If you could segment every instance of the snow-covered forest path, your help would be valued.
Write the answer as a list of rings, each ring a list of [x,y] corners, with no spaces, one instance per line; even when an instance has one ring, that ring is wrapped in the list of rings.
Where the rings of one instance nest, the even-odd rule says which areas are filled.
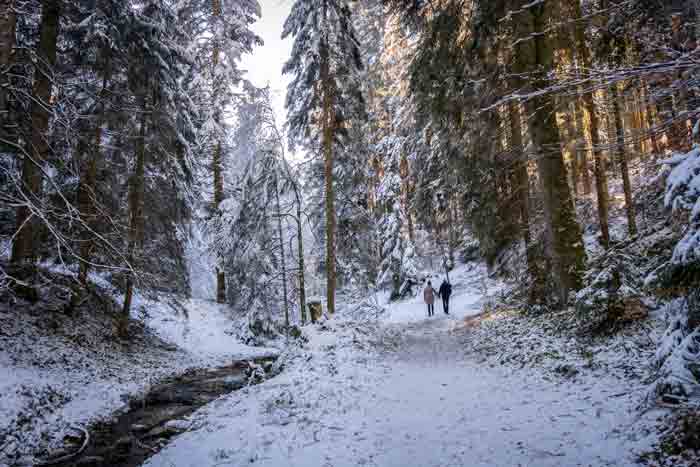
[[[633,398],[619,397],[620,388],[605,380],[557,380],[535,372],[490,365],[465,352],[464,340],[471,338],[464,319],[480,312],[480,294],[470,290],[456,290],[453,315],[445,316],[437,305],[435,318],[427,318],[421,299],[393,305],[381,326],[333,321],[312,333],[306,353],[288,357],[288,365],[283,374],[259,386],[231,394],[203,409],[193,418],[191,431],[181,436],[145,465],[155,466],[259,465],[268,466],[489,466],[633,466],[633,442],[627,438],[625,426],[634,423]]]

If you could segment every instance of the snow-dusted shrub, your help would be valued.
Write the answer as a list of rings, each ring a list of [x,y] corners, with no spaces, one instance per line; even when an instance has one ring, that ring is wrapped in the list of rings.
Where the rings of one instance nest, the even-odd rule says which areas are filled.
[[[647,313],[642,301],[641,284],[641,274],[635,263],[635,259],[620,251],[613,250],[604,256],[600,260],[587,274],[585,278],[586,287],[579,291],[575,297],[575,304],[581,332],[600,332],[613,330],[622,323],[644,317]]]
[[[660,342],[654,363],[658,368],[658,376],[651,388],[649,398],[684,399],[698,395],[700,390],[700,149],[697,145],[687,153],[675,155],[663,163],[669,168],[666,180],[666,189],[664,204],[682,224],[684,229],[682,237],[675,245],[671,259],[659,276],[660,285],[666,288],[667,295],[678,297],[665,306],[668,322],[668,327]]]
[[[653,363],[658,370],[657,376],[649,391],[648,400],[653,401],[662,398],[674,401],[683,400],[697,394],[700,389],[700,327],[692,330],[688,326],[688,301],[682,298],[678,298],[665,305],[664,309],[669,325],[659,342]]]
[[[675,215],[683,216],[688,212],[688,227],[680,241],[676,245],[668,273],[676,284],[682,281],[683,285],[698,284],[700,280],[700,147],[696,146],[690,152],[683,154],[678,154],[663,163],[671,168],[666,183],[666,194],[664,200],[666,207],[672,210]]]
[[[417,282],[417,273],[415,249],[411,240],[402,234],[402,228],[404,224],[399,203],[395,202],[391,211],[387,213],[383,221],[381,236],[381,255],[380,272],[376,283],[381,287],[390,287],[392,300],[405,296],[410,290],[410,285]]]

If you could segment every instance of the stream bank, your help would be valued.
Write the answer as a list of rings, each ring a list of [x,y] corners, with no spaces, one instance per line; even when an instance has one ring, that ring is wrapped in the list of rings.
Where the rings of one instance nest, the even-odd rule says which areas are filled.
[[[201,407],[228,393],[238,390],[250,384],[256,384],[275,375],[273,364],[276,357],[267,357],[251,360],[237,361],[230,365],[213,369],[198,369],[167,379],[151,388],[145,396],[130,401],[126,409],[107,420],[96,423],[64,439],[64,448],[37,465],[63,467],[137,467],[165,447],[172,438],[188,430],[189,424],[187,417]]]

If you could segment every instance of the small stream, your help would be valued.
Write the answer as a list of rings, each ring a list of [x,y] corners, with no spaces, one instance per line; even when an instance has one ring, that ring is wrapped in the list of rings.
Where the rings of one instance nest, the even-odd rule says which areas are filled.
[[[85,443],[85,435],[66,439],[65,450],[54,455],[39,465],[48,465],[60,467],[137,467],[163,448],[171,439],[187,430],[187,424],[182,420],[199,408],[225,394],[241,389],[252,382],[259,382],[272,376],[274,357],[249,361],[240,361],[228,366],[212,369],[193,370],[185,374],[167,379],[155,386],[142,398],[130,401],[128,410],[107,421],[96,423],[88,427],[89,437],[88,443],[77,457],[71,454],[79,451]],[[264,370],[264,376],[257,371],[255,376],[252,363]]]

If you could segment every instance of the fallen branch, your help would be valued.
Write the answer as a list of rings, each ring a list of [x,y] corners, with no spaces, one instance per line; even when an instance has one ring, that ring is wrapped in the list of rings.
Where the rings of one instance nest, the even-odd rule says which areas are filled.
[[[80,448],[76,452],[64,455],[55,459],[40,461],[35,465],[42,466],[46,466],[55,465],[72,459],[80,455],[86,448],[90,441],[90,437],[88,431],[81,427],[74,427],[83,433],[83,442]]]

